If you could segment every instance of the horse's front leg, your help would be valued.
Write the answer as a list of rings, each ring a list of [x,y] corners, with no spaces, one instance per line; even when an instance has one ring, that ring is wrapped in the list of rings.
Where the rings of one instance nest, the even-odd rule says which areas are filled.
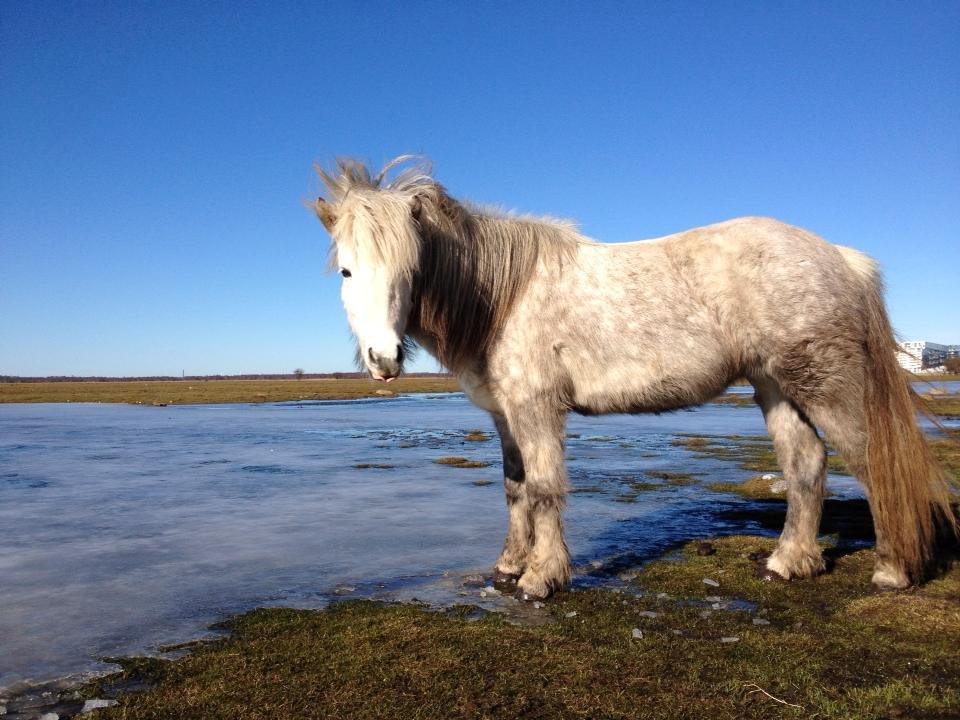
[[[494,423],[499,434],[502,448],[504,483],[509,520],[508,531],[502,552],[496,564],[494,579],[496,583],[513,583],[524,573],[534,540],[532,519],[527,499],[524,466],[519,448],[511,432],[505,417],[498,414],[493,414]]]
[[[528,543],[531,531],[533,544],[526,557],[526,566],[518,581],[518,594],[524,599],[542,599],[568,584],[571,575],[569,554],[563,535],[562,514],[568,489],[564,460],[564,414],[552,408],[527,407],[506,412],[506,420],[522,459],[523,477],[521,492],[522,502],[517,505],[517,516],[525,507],[528,526],[518,525],[517,530],[524,528],[524,541]],[[511,512],[511,532],[515,514]]]

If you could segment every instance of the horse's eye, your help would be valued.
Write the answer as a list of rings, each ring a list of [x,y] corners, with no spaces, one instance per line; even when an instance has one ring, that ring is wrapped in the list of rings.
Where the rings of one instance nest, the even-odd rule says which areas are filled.
[[[340,271],[341,275],[345,278],[347,278],[351,277],[351,273],[347,268],[346,270],[345,268]]]

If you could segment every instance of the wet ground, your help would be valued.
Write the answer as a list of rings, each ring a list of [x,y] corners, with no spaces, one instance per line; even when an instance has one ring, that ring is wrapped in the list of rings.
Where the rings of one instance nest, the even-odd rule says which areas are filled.
[[[438,603],[462,601],[464,592],[481,605],[495,606],[504,600],[487,589],[485,574],[498,553],[506,527],[498,444],[489,419],[458,394],[381,400],[302,404],[141,407],[121,405],[0,405],[0,688],[107,668],[98,658],[148,652],[205,634],[212,623],[257,606],[321,607],[336,597],[419,598]],[[713,404],[691,411],[658,416],[571,418],[568,427],[568,465],[573,490],[565,521],[580,585],[617,583],[622,572],[687,539],[738,532],[776,534],[778,519],[749,500],[704,489],[703,482],[743,480],[752,475],[729,460],[699,457],[675,441],[680,435],[763,435],[763,422],[757,409]],[[852,479],[833,475],[829,483],[836,502],[863,497]],[[444,457],[461,457],[481,467],[437,464]],[[691,474],[681,483],[673,473]]]

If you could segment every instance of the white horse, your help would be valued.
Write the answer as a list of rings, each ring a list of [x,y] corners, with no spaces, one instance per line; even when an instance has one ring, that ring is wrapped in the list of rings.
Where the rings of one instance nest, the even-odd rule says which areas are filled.
[[[938,520],[953,524],[947,484],[916,423],[913,393],[898,365],[876,265],[869,257],[773,219],[750,216],[643,242],[604,245],[582,236],[571,223],[487,211],[454,200],[426,171],[414,164],[389,182],[387,172],[410,158],[399,158],[374,177],[358,162],[341,160],[334,172],[319,171],[330,197],[317,199],[315,210],[333,239],[332,260],[342,273],[342,299],[364,363],[374,378],[388,381],[400,375],[409,341],[423,347],[454,373],[472,402],[491,413],[501,439],[510,530],[495,569],[498,581],[516,580],[521,598],[543,598],[567,584],[571,568],[560,519],[568,487],[564,463],[564,421],[569,410],[583,414],[656,412],[702,404],[742,376],[752,382],[788,486],[786,525],[766,568],[785,579],[809,577],[825,570],[817,541],[826,474],[826,450],[817,428],[835,445],[868,492],[877,535],[874,584],[898,589],[920,580],[932,557]]]

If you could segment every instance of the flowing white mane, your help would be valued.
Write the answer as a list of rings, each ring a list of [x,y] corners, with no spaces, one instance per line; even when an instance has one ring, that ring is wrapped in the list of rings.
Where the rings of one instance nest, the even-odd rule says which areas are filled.
[[[482,357],[540,261],[562,263],[571,259],[578,244],[590,242],[577,233],[575,226],[569,222],[514,215],[476,207],[453,199],[431,176],[429,164],[408,155],[390,162],[375,176],[362,163],[341,158],[334,173],[317,169],[331,199],[318,199],[316,211],[334,238],[332,262],[336,261],[337,248],[348,242],[355,254],[414,280],[415,304],[410,330],[428,337],[446,367],[458,370],[471,358]],[[389,179],[389,172],[408,162],[414,163]]]

